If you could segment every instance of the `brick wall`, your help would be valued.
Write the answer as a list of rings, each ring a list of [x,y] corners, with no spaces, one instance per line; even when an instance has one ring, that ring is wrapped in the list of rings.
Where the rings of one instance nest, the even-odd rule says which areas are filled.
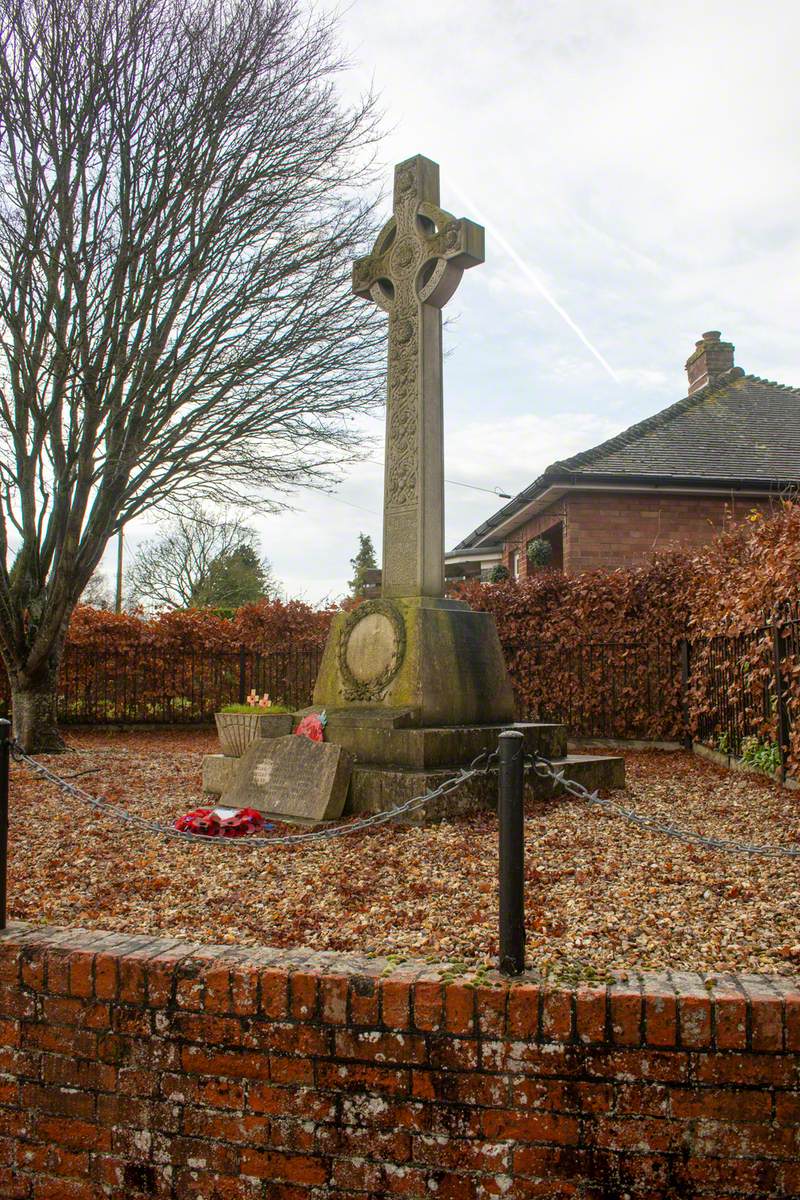
[[[526,575],[525,547],[528,541],[559,521],[563,522],[564,568],[570,575],[601,567],[611,569],[640,564],[655,550],[677,545],[690,549],[705,545],[732,523],[743,520],[755,507],[765,513],[771,508],[770,501],[732,496],[699,496],[653,492],[576,491],[572,491],[513,532],[505,542],[505,561],[510,570],[512,550],[521,548],[521,574]]]
[[[557,555],[553,565],[561,569],[566,569],[563,556],[566,549],[566,498],[557,501],[513,531],[504,543],[504,563],[513,576],[512,559],[515,550],[520,551],[520,577],[525,577],[528,573],[528,565],[526,557],[526,548],[529,541],[549,531],[555,542],[562,541],[561,554]],[[560,540],[557,531],[560,526],[562,531]]]
[[[422,964],[392,970],[385,962],[298,953],[198,947],[167,940],[14,926],[0,939],[0,1195],[45,1200],[88,1200],[93,1197],[312,1200],[396,1195],[471,1200],[481,1197],[774,1197],[800,1194],[800,989],[778,979],[710,978],[682,974],[568,989],[485,980],[478,986],[443,981]]]

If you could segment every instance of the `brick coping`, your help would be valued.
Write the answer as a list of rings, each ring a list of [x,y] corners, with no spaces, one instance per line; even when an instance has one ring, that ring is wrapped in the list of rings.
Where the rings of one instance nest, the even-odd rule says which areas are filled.
[[[14,922],[0,934],[0,982],[30,990],[157,1008],[177,1008],[276,1019],[532,1041],[685,1050],[720,1050],[765,1053],[800,1052],[800,980],[774,975],[627,972],[616,975],[612,983],[551,984],[529,973],[511,981],[497,973],[452,977],[445,966],[410,960],[396,965],[387,959],[305,950],[201,945],[173,939]]]

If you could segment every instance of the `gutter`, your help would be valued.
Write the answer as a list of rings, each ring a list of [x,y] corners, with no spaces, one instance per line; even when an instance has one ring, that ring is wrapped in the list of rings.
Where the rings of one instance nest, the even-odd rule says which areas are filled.
[[[454,553],[475,550],[491,535],[494,541],[561,497],[571,490],[634,491],[720,495],[738,494],[759,497],[775,496],[798,484],[797,480],[776,480],[659,475],[606,475],[596,474],[589,477],[579,472],[561,472],[555,470],[548,472],[477,529],[456,547]]]

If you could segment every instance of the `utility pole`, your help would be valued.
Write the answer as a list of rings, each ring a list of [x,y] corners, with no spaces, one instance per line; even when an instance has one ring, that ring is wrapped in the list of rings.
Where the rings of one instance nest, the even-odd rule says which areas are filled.
[[[123,575],[123,556],[124,540],[123,529],[121,526],[118,535],[117,560],[116,593],[115,604],[115,613],[122,613]]]

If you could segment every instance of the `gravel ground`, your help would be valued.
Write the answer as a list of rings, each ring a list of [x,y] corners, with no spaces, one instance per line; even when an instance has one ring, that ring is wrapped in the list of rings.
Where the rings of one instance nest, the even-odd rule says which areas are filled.
[[[133,932],[163,933],[194,941],[310,947],[479,965],[496,955],[496,821],[491,813],[423,828],[392,828],[304,846],[250,849],[175,843],[137,833],[86,808],[13,765],[9,898],[11,918]],[[531,805],[526,815],[527,919],[529,964],[560,978],[589,977],[624,968],[800,973],[800,860],[748,858],[699,849],[650,833],[568,798]],[[627,755],[628,790],[615,796],[641,812],[711,834],[757,842],[800,844],[800,799],[766,780],[726,771],[685,753],[638,752]],[[69,731],[70,752],[45,760],[60,775],[80,775],[76,782],[143,815],[168,821],[201,803],[200,758],[217,746],[211,731],[90,731]]]

